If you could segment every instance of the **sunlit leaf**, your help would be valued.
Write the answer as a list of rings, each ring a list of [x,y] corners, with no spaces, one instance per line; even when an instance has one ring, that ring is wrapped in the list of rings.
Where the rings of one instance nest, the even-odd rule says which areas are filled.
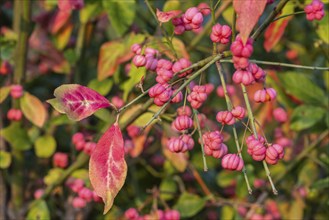
[[[50,213],[47,205],[45,201],[43,200],[37,200],[32,203],[27,215],[26,220],[50,220]]]
[[[236,23],[238,31],[239,30],[241,38],[244,43],[246,43],[248,38],[254,27],[258,21],[264,10],[267,2],[267,0],[243,0],[245,1],[237,0],[233,0],[233,5],[234,9],[237,14],[237,18]]]
[[[308,105],[301,105],[294,109],[294,110],[291,117],[291,123],[290,125],[291,129],[298,131],[312,127],[314,125],[320,121],[322,121],[324,116],[325,116],[326,111],[324,108]]]
[[[54,96],[57,98],[46,101],[49,103],[57,110],[61,113],[66,113],[68,117],[72,120],[78,121],[83,119],[91,115],[99,109],[109,107],[111,103],[107,99],[95,91],[87,87],[76,84],[64,84],[54,90]]]
[[[181,216],[181,217],[186,218],[194,216],[196,214],[203,209],[206,203],[206,200],[202,198],[201,198],[197,195],[184,192],[179,198],[177,203],[174,205],[174,209],[178,210]]]
[[[52,156],[56,149],[56,140],[50,135],[44,135],[46,136],[42,136],[36,139],[34,146],[36,155],[41,158],[48,158],[51,156]]]
[[[138,68],[134,65],[132,65],[129,74],[130,78],[121,85],[121,89],[124,91],[123,96],[123,100],[126,101],[128,97],[129,94],[136,85],[142,78],[143,77],[145,76],[146,72],[146,68],[144,67]]]
[[[11,163],[12,160],[11,155],[10,153],[2,150],[0,150],[0,169],[5,169],[9,167]]]
[[[289,22],[293,17],[294,16],[288,16],[288,17],[277,20],[279,21],[272,22],[266,30],[264,35],[265,39],[264,43],[264,47],[268,53],[278,42],[279,42],[285,31],[285,29]],[[283,16],[285,14],[290,14],[294,12],[294,6],[292,5],[288,5],[286,6],[285,6],[282,12]]]
[[[135,17],[136,11],[136,1],[134,0],[116,1],[118,0],[103,0],[102,2],[104,8],[108,14],[112,26],[119,35],[122,35],[126,32],[133,22]]]
[[[5,87],[1,87],[0,90],[0,103],[1,103],[6,99],[10,92],[10,86],[3,86]]]
[[[8,142],[9,142],[12,147],[18,150],[27,150],[31,148],[31,143],[26,130],[21,127],[20,123],[15,122],[17,123],[12,123],[7,127],[0,130],[0,136],[1,136]]]
[[[104,211],[105,215],[111,208],[113,204],[114,199],[122,187],[125,181],[127,172],[127,165],[124,158],[124,143],[121,131],[117,123],[113,124],[99,140],[96,147],[92,153],[89,164],[89,173],[90,181],[97,195],[101,197],[105,204]]]
[[[35,96],[27,92],[25,92],[23,96],[20,100],[20,103],[21,109],[24,115],[28,120],[34,124],[39,127],[43,126],[48,116],[46,109],[41,101]]]

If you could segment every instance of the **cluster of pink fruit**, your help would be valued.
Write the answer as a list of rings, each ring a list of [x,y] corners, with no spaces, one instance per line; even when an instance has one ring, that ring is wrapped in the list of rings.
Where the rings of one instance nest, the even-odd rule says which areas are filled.
[[[20,121],[22,118],[23,114],[21,110],[19,109],[12,108],[7,112],[7,116],[8,120],[15,121]],[[20,85],[11,85],[10,88],[10,94],[13,99],[18,99],[22,97],[24,92],[23,89],[24,88]]]
[[[248,219],[249,220],[278,220],[282,219],[279,209],[279,208],[276,202],[272,200],[267,200],[265,205],[264,210],[262,210],[263,213],[258,212],[258,209],[257,212],[252,214]],[[245,218],[247,216],[248,210],[246,207],[240,206],[239,206],[237,210],[240,215]]]
[[[168,210],[164,211],[159,209],[155,212],[157,213],[141,216],[135,208],[130,208],[124,212],[124,219],[129,220],[151,220],[155,219],[162,220],[179,220],[180,218],[180,213],[176,210]]]
[[[278,144],[270,144],[266,142],[264,137],[258,135],[258,139],[257,140],[253,134],[246,139],[247,146],[247,150],[248,154],[252,156],[252,158],[256,161],[262,161],[265,159],[266,162],[272,165],[277,164],[278,160],[283,158],[284,154],[284,150],[282,146]]]
[[[313,0],[309,5],[305,6],[304,10],[306,14],[306,19],[310,21],[313,21],[315,19],[317,20],[321,20],[324,16],[325,15],[324,8],[324,3],[319,0]]]
[[[76,149],[76,150],[81,151],[82,151],[87,154],[90,155],[93,150],[96,146],[97,144],[94,142],[90,141],[86,139],[84,134],[80,132],[76,132],[72,137],[72,142]]]
[[[192,7],[186,10],[185,13],[178,17],[172,19],[172,23],[175,27],[173,32],[177,35],[181,35],[182,34],[186,31],[192,31],[190,30],[197,32],[202,29],[202,25],[204,18],[203,16],[208,16],[211,12],[209,6],[205,3],[201,3],[196,7]]]
[[[66,187],[67,185],[73,192],[77,194],[77,196],[73,198],[72,203],[73,207],[76,208],[84,208],[87,204],[88,203],[93,201],[96,202],[100,202],[102,201],[100,197],[92,190],[88,188],[85,184],[84,180],[81,179],[69,178],[66,183]]]
[[[68,154],[60,152],[56,152],[53,156],[53,163],[54,167],[64,168],[68,166],[69,161]]]

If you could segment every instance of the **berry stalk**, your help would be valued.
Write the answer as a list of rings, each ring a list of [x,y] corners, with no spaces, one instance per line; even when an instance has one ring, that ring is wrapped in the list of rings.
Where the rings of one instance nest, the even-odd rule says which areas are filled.
[[[246,88],[242,83],[241,86],[243,93],[244,98],[247,109],[248,115],[253,132],[253,134],[256,140],[258,140],[258,134],[256,128],[254,116],[252,111],[248,96],[246,89]],[[272,188],[273,193],[276,195],[278,194],[278,193],[277,189],[276,189],[270,174],[270,172],[266,162],[263,159],[263,165],[267,176]]]
[[[197,125],[197,129],[199,134],[200,140],[201,149],[202,153],[203,164],[204,170],[205,172],[209,170],[208,169],[205,155],[204,149],[204,145],[202,135],[200,123],[198,117],[198,112],[197,110],[193,108],[193,112],[195,120]]]
[[[316,70],[322,70],[326,71],[329,70],[329,67],[323,67],[311,66],[299,65],[286,63],[276,62],[267,61],[255,60],[249,60],[249,62],[256,63],[256,64],[260,64],[276,66],[284,67],[297,68],[301,69]],[[234,62],[230,59],[222,59],[224,60],[220,60],[220,62],[225,63],[232,63]]]
[[[226,87],[226,83],[224,77],[222,66],[221,65],[219,60],[218,62],[217,60],[216,65],[224,92],[226,104],[229,111],[233,110],[232,109],[232,105],[229,95],[228,97],[228,92]],[[235,124],[232,125],[234,138],[236,145],[236,149],[237,147],[238,154],[243,161],[242,153],[241,155],[241,150],[236,129]],[[247,174],[245,166],[244,167],[242,171],[244,176],[245,182],[246,182],[249,194],[252,194],[252,190],[250,186],[249,180]],[[235,121],[237,121],[236,118]]]

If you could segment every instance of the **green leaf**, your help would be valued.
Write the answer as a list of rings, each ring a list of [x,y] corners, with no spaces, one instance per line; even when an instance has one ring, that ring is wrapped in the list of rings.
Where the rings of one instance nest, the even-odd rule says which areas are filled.
[[[111,114],[111,112],[107,109],[100,109],[94,113],[94,117],[95,116],[101,120],[105,122],[109,122],[108,123],[114,120],[112,119],[116,117],[115,116]]]
[[[324,189],[329,187],[329,177],[324,178],[326,179],[322,179],[318,180],[314,183],[313,183],[311,187],[314,188],[319,189],[317,190],[322,189]]]
[[[303,219],[303,216],[305,205],[303,201],[300,197],[298,197],[294,200],[293,200],[292,204],[289,210],[289,214],[287,219]]]
[[[29,211],[26,219],[29,220],[46,220],[50,219],[50,213],[48,209],[48,207],[45,201],[43,200],[35,200],[37,201],[33,202]]]
[[[56,145],[56,141],[52,136],[48,135],[47,135],[39,137],[35,142],[35,146],[34,144],[36,155],[41,158],[48,158],[53,155],[56,149],[57,143]]]
[[[24,92],[24,94],[22,98],[20,98],[20,103],[21,109],[25,117],[31,122],[35,125],[41,128],[44,124],[48,115],[44,105],[43,104],[37,97],[27,92]]]
[[[176,193],[177,189],[177,185],[175,181],[174,181],[172,177],[169,178],[163,179],[160,185],[160,191],[164,193],[160,193],[160,197],[164,200],[169,200],[173,198],[175,193]]]
[[[108,94],[110,91],[113,85],[113,80],[111,79],[105,79],[101,81],[97,80],[99,79],[94,79],[89,82],[87,87],[88,87],[96,91],[102,95],[104,96]]]
[[[117,33],[121,36],[126,32],[133,22],[135,17],[136,11],[136,4],[135,0],[127,0],[123,1],[111,0],[103,0],[102,2],[105,9],[108,14],[112,26]]]
[[[206,200],[202,198],[201,198],[197,195],[184,192],[180,197],[174,207],[174,209],[178,210],[183,218],[186,218],[194,216],[196,214],[203,209],[206,203]]]
[[[75,170],[71,175],[71,177],[78,179],[81,179],[85,181],[85,182],[89,182],[89,171],[86,169],[77,169],[79,170]]]
[[[81,9],[79,14],[80,16],[80,20],[83,24],[88,22],[88,20],[89,20],[96,15],[101,11],[100,2],[101,1],[93,1],[91,4],[91,2],[87,4]]]
[[[12,157],[11,159],[11,154],[5,151],[1,150],[0,151],[0,169],[5,169],[9,167],[11,163]]]
[[[234,218],[234,208],[231,206],[226,205],[222,207],[221,212],[221,219],[230,220]]]
[[[303,185],[307,187],[311,186],[317,178],[318,176],[318,168],[316,164],[313,164],[315,163],[311,161],[307,161],[300,170],[298,177],[298,183]]]
[[[278,75],[287,93],[296,97],[303,102],[307,104],[325,105],[326,106],[328,105],[327,98],[324,91],[317,85],[311,81],[311,79],[303,74],[299,73],[291,72],[286,72],[279,75]]]
[[[166,11],[176,10],[180,10],[181,4],[179,0],[169,0],[171,1],[166,1],[163,7],[163,10],[161,11],[168,12]]]
[[[145,67],[139,68],[138,69],[135,65],[131,65],[131,69],[129,73],[130,78],[122,84],[121,89],[124,91],[123,96],[124,101],[128,100],[127,99],[129,94],[138,82],[140,82],[141,78],[145,76],[146,72],[146,68]]]
[[[299,131],[309,128],[316,124],[318,122],[322,120],[326,112],[324,108],[307,105],[303,105],[299,106],[295,109],[294,110],[291,117],[291,122],[290,126],[292,130]]]
[[[240,176],[240,173],[236,172],[226,171],[228,170],[222,170],[216,177],[216,181],[217,185],[224,188],[232,185],[232,184],[236,179],[239,174]]]
[[[27,150],[31,148],[31,143],[26,130],[22,128],[21,127],[19,122],[16,122],[12,123],[7,127],[1,130],[0,131],[0,136],[2,136],[6,141],[10,143],[11,146],[17,150]]]
[[[325,43],[329,44],[329,24],[328,19],[329,21],[329,17],[328,13],[325,13],[325,15],[319,23],[318,27],[317,27],[316,31],[319,36]]]
[[[56,182],[62,175],[64,171],[63,169],[59,168],[52,168],[54,169],[50,169],[48,173],[44,178],[44,181],[46,185],[50,185]]]
[[[6,99],[10,92],[10,86],[5,86],[1,88],[0,89],[0,103],[1,103]]]

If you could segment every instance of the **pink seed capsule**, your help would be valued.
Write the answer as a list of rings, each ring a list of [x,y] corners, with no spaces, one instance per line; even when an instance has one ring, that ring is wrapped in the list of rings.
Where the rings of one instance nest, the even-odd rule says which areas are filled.
[[[214,85],[211,83],[209,83],[204,85],[206,89],[206,91],[205,91],[208,96],[214,89]]]
[[[78,132],[73,135],[71,140],[74,145],[75,145],[80,141],[84,141],[84,137],[83,133],[79,132]]]
[[[174,31],[175,34],[178,35],[182,35],[185,31],[185,26],[183,25],[177,25],[179,26],[175,26]]]
[[[287,121],[288,119],[288,115],[286,111],[282,108],[277,108],[273,110],[273,115],[275,119],[276,120],[281,123],[283,123]]]
[[[157,70],[157,74],[156,81],[161,84],[164,84],[171,80],[174,74],[171,70],[167,70],[162,68],[162,69]]]
[[[253,52],[253,48],[252,43],[253,45],[253,41],[250,37],[247,41],[246,44],[243,44],[243,42],[240,36],[237,36],[235,40],[231,45],[231,50],[233,55],[236,56],[240,57],[249,58],[252,54]]]
[[[165,218],[163,219],[172,220],[180,220],[180,213],[176,210],[169,210],[165,211]]]
[[[248,67],[249,72],[251,72],[256,82],[264,82],[265,80],[266,75],[265,71],[256,64],[254,63],[250,63]]]
[[[243,119],[245,116],[246,110],[242,107],[241,106],[238,106],[234,107],[231,111],[231,112],[234,118],[235,116],[235,118],[240,120]]]
[[[198,8],[194,7],[190,7],[192,8],[187,9],[184,15],[183,19],[184,23],[191,23],[193,18],[195,18],[193,17],[199,13],[199,12]]]
[[[223,142],[224,137],[223,137],[219,131],[216,131],[212,132],[207,132],[202,135],[203,140],[204,144],[205,145],[211,150],[220,150],[222,146],[221,145]]]
[[[235,123],[235,120],[231,112],[227,111],[222,111],[218,112],[216,116],[216,120],[220,123],[224,124],[222,125],[228,124],[226,125],[231,125]]]
[[[161,60],[158,60],[156,71],[160,70],[158,69],[162,69],[171,70],[172,68],[172,64],[173,66],[172,62],[168,61],[170,60],[163,59],[159,59]]]
[[[228,153],[228,149],[226,145],[222,143],[220,149],[218,150],[213,150],[212,152],[212,156],[217,159],[220,159],[221,158]]]
[[[7,113],[7,118],[12,121],[20,121],[22,119],[22,115],[23,115],[21,110],[17,109],[10,109]]]
[[[218,43],[226,44],[229,43],[231,34],[232,32],[230,27],[226,25],[215,24],[212,28],[212,31],[210,37],[213,42]]]
[[[226,154],[222,159],[222,166],[224,169],[233,170],[241,171],[243,169],[244,165],[244,163],[242,159],[236,154]]]
[[[135,125],[129,125],[126,129],[129,137],[134,138],[140,135],[141,129],[141,128]]]
[[[189,116],[190,118],[192,115],[192,111],[190,107],[188,106],[182,106],[177,109],[177,114],[178,116],[185,115]]]
[[[44,193],[44,190],[42,189],[37,189],[34,193],[34,198],[37,199],[41,198]]]
[[[205,16],[207,16],[207,15],[211,14],[210,6],[206,3],[202,2],[201,2],[197,7],[201,13]]]
[[[78,209],[80,208],[84,208],[86,205],[86,201],[83,199],[79,197],[75,197],[74,199],[73,197],[72,203],[73,207]]]
[[[91,154],[96,147],[97,144],[94,142],[86,142],[84,147],[83,149],[84,153],[89,154],[87,155],[91,155]]]
[[[192,150],[194,147],[194,142],[193,138],[190,137],[192,136],[184,134],[180,136],[180,138],[185,144],[186,149],[184,151]]]
[[[129,209],[125,211],[124,216],[127,220],[137,220],[139,218],[139,214],[137,210],[134,208],[129,208]]]
[[[6,75],[12,73],[13,69],[11,65],[8,61],[2,61],[0,68],[0,75]]]
[[[173,103],[178,103],[182,101],[183,99],[183,95],[181,91],[170,101]],[[175,91],[177,90],[173,91],[173,93],[177,92]]]
[[[150,88],[149,92],[149,96],[152,98],[154,98],[158,96],[163,93],[166,89],[166,85],[164,84],[155,84],[154,86]]]
[[[111,102],[115,107],[119,109],[120,108],[124,106],[124,102],[123,99],[122,99],[118,96],[113,96],[111,100]]]
[[[249,63],[249,58],[241,57],[237,56],[233,56],[232,59],[234,66],[237,69],[245,69],[249,66],[250,62]]]
[[[54,154],[53,159],[53,163],[55,167],[58,167],[63,168],[67,167],[68,163],[68,155],[65,153],[58,152]]]
[[[77,193],[82,189],[84,185],[84,181],[81,179],[75,179],[71,185],[70,186],[71,190],[76,193]]]
[[[242,83],[243,85],[247,86],[252,84],[255,80],[252,74],[247,70],[238,69],[238,71],[237,69],[233,75],[233,78],[232,78],[235,83],[238,84]]]
[[[192,127],[193,125],[193,120],[189,117],[185,115],[181,115],[183,116],[179,116],[175,119],[173,123],[174,123],[174,127],[179,131],[187,130],[188,129]]]
[[[226,89],[227,89],[228,96],[231,96],[235,94],[235,89],[233,85],[228,85],[230,84],[226,85]],[[222,86],[218,86],[216,90],[217,95],[220,97],[225,97],[225,95],[224,90]]]
[[[146,56],[146,63],[145,65],[146,69],[153,71],[155,71],[157,67],[157,64],[158,60],[157,59],[152,57]]]
[[[133,62],[136,67],[141,67],[145,66],[146,62],[146,60],[145,56],[141,55],[135,55],[133,59]]]
[[[191,67],[191,62],[185,58],[182,58],[180,59],[174,63],[172,67],[172,71],[175,73],[179,72],[184,69],[189,67],[190,65]],[[191,73],[192,71],[193,70],[188,70],[178,75],[180,77],[184,77]]]
[[[171,138],[170,139],[168,142],[168,149],[172,152],[178,153],[181,152],[185,152],[183,151],[187,149],[188,148],[184,145],[186,144],[179,138],[175,137]]]
[[[255,92],[254,97],[254,101],[260,103],[260,102],[262,103],[271,101],[275,99],[277,94],[275,90],[272,88],[263,88],[265,89],[258,90]]]
[[[17,84],[18,85],[11,85],[10,90],[10,95],[13,97],[11,98],[17,99],[21,97],[22,97],[23,93],[23,88],[22,86]]]
[[[131,51],[137,55],[140,55],[142,50],[141,45],[137,44],[133,44],[131,47]]]
[[[83,199],[88,202],[91,202],[93,199],[93,194],[91,190],[85,187],[81,189],[78,193],[79,197]]]

